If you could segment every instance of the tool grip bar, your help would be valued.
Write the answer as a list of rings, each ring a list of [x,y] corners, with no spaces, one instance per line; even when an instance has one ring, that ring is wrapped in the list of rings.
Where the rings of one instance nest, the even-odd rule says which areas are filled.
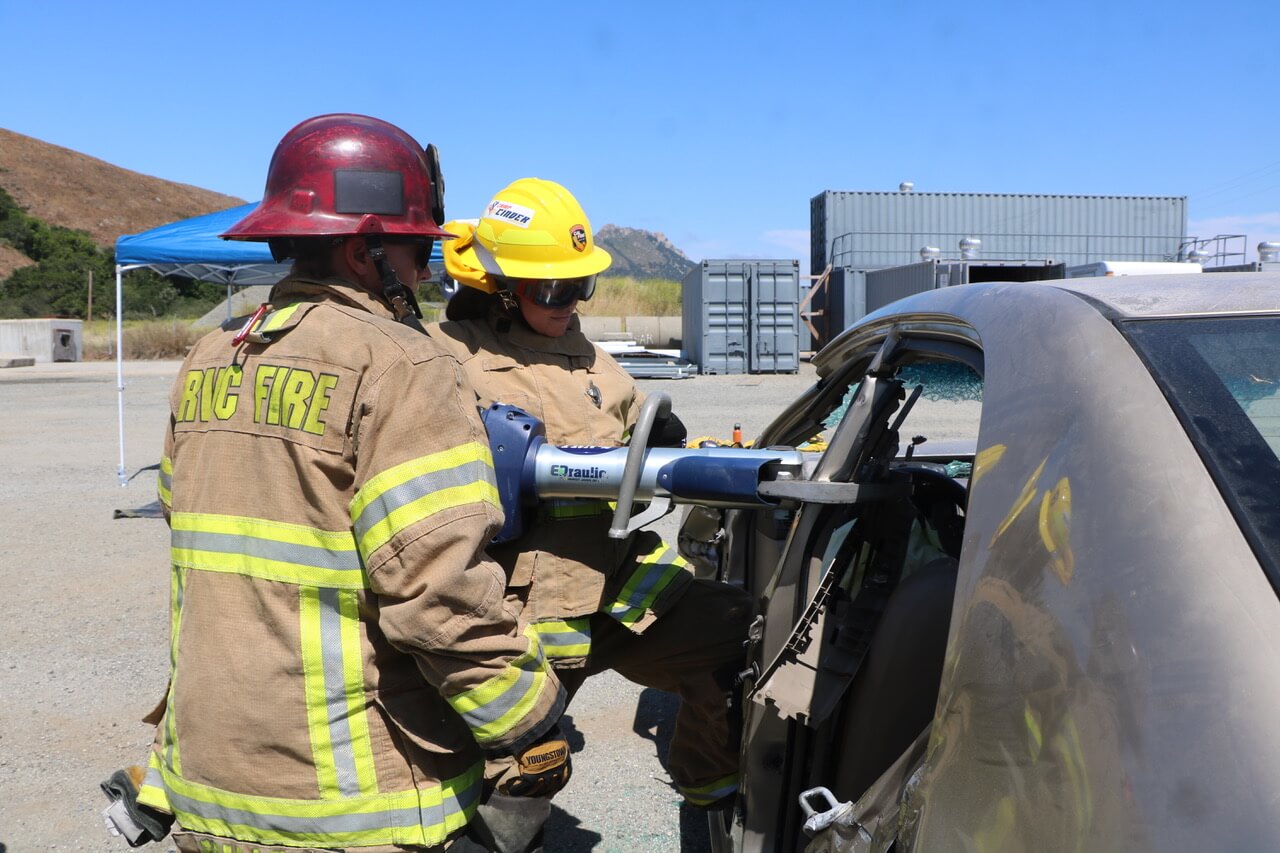
[[[631,441],[619,490],[616,507],[609,532],[610,537],[620,539],[639,528],[641,517],[647,519],[661,503],[656,501],[647,511],[641,513],[636,519],[632,519],[631,511],[644,462],[644,457],[654,423],[660,418],[665,421],[670,414],[671,400],[666,392],[655,392],[646,398],[632,431]],[[660,518],[669,506],[669,502],[661,507]]]

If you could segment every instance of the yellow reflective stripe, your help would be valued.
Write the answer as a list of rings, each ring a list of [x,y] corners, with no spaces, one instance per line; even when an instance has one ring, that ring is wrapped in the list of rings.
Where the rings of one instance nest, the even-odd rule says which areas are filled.
[[[679,786],[681,793],[692,805],[708,805],[733,793],[738,787],[738,774],[735,773],[705,785],[696,787],[689,787]]]
[[[500,509],[501,505],[494,477],[490,449],[480,442],[468,442],[451,449],[411,460],[391,468],[370,479],[357,493],[350,505],[350,513],[360,552],[366,559],[399,532],[441,511],[476,503],[486,503]]]
[[[429,847],[441,844],[449,834],[463,828],[474,813],[482,785],[482,764],[478,763],[459,776],[422,789],[330,800],[304,800],[264,797],[234,793],[185,780],[162,765],[159,769],[168,803],[182,828],[252,843],[325,847],[396,845]]]
[[[665,543],[660,543],[653,552],[641,558],[636,569],[626,583],[614,602],[606,606],[605,612],[623,624],[629,626],[639,621],[653,604],[661,593],[684,568],[688,563]]]
[[[534,622],[530,627],[537,632],[542,644],[545,656],[549,659],[556,659],[587,656],[590,652],[591,642],[590,621],[589,617],[559,621]]]
[[[523,632],[529,643],[526,653],[512,661],[502,673],[467,691],[445,698],[469,726],[475,739],[482,745],[503,736],[522,721],[537,704],[548,684],[546,658],[536,632],[530,627]]]
[[[375,794],[377,785],[367,718],[356,595],[354,591],[300,587],[299,617],[306,711],[318,786],[322,799]]]
[[[340,793],[329,726],[327,696],[325,691],[324,666],[320,621],[320,589],[304,586],[299,588],[300,647],[304,679],[304,691],[307,721],[320,796],[327,799],[339,797]]]
[[[162,811],[166,813],[172,813],[161,774],[161,763],[158,755],[154,751],[149,754],[148,768],[138,792],[137,799],[139,803]]]
[[[1031,706],[1029,701],[1024,701],[1024,723],[1028,731],[1030,738],[1028,745],[1032,761],[1038,760],[1043,744],[1043,736],[1039,721],[1038,716]]]
[[[363,651],[358,595],[354,592],[340,592],[339,596],[341,605],[340,642],[342,657],[342,672],[350,733],[352,754],[357,776],[358,788],[361,794],[372,795],[378,791],[377,778],[368,719],[368,705],[364,690]]]
[[[157,484],[157,492],[159,500],[163,503],[165,507],[171,507],[172,503],[172,461],[168,456],[163,456],[160,465],[159,474]]]
[[[237,574],[287,583],[341,589],[362,589],[369,585],[350,530],[331,531],[257,518],[208,514],[174,513],[171,518],[172,559],[176,564],[196,569]]]
[[[269,313],[259,324],[256,331],[262,333],[276,331],[283,327],[297,310],[304,303],[296,303],[282,309]]]
[[[177,667],[178,645],[184,601],[185,579],[185,571],[181,566],[173,565],[171,573],[171,590],[170,613],[171,617],[170,662],[170,680],[164,717],[164,727],[162,742],[167,764],[174,768],[176,772],[181,772],[181,760],[178,745],[174,699],[178,673]]]

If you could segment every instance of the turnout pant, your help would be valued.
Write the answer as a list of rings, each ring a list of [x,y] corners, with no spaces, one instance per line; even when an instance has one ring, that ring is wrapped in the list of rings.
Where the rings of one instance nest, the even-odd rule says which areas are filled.
[[[670,608],[638,635],[603,612],[590,616],[591,647],[584,665],[557,669],[557,675],[572,697],[589,676],[612,669],[635,683],[673,693],[680,701],[668,758],[668,770],[686,801],[704,807],[736,791],[740,724],[729,705],[734,676],[744,667],[746,634],[751,617],[751,598],[736,586],[695,578]],[[490,762],[485,776],[495,780],[509,764],[509,759]]]

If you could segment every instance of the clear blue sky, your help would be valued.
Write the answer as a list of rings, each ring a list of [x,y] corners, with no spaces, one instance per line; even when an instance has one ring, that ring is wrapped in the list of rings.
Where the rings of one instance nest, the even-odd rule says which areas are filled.
[[[1280,237],[1280,35],[1274,2],[1097,1],[944,3],[901,0],[811,3],[532,3],[320,2],[118,3],[0,0],[1,126],[155,176],[257,200],[275,142],[297,121],[324,112],[362,112],[389,120],[442,150],[450,216],[474,216],[497,189],[516,176],[535,175],[561,181],[580,197],[595,228],[610,223],[662,231],[692,257],[808,257],[809,199],[824,189],[891,190],[908,179],[921,191],[1187,195],[1191,234],[1248,233],[1250,245]]]

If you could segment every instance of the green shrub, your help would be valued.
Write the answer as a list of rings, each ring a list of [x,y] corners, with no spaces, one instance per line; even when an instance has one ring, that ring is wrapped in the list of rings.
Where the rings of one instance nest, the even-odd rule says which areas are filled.
[[[88,307],[88,276],[93,273],[93,317],[111,317],[115,309],[115,253],[99,248],[86,233],[47,224],[21,210],[10,196],[0,187],[0,240],[22,252],[37,263],[14,271],[8,278],[0,281],[0,317],[21,317],[55,316],[84,318]],[[226,296],[223,285],[178,278],[164,278],[149,270],[131,270],[121,280],[126,317],[153,318],[164,316],[199,317]]]

